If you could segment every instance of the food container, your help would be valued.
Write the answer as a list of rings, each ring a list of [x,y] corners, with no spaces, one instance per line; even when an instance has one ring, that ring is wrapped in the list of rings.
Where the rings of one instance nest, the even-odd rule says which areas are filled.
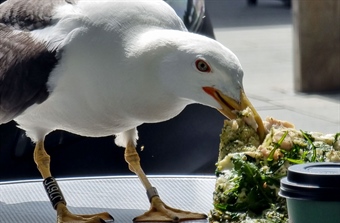
[[[288,170],[287,177],[281,179],[281,183],[279,195],[287,199],[288,214],[290,223],[340,223],[340,163],[309,163],[307,164],[292,165]]]

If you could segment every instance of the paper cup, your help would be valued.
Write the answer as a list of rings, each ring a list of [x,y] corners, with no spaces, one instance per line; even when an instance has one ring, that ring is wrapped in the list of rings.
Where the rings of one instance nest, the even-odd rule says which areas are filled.
[[[281,183],[279,195],[286,198],[287,202],[289,221],[291,223],[340,223],[340,163],[307,163],[309,164],[294,165],[288,168],[287,177],[281,179]]]

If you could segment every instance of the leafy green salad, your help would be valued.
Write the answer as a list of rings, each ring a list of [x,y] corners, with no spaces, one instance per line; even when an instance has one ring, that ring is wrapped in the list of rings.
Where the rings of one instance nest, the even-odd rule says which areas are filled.
[[[320,133],[316,133],[297,130],[290,123],[269,118],[264,122],[268,133],[263,143],[260,144],[259,138],[255,130],[247,124],[247,121],[252,114],[247,110],[241,112],[236,120],[226,121],[222,131],[216,173],[217,179],[213,196],[214,202],[214,209],[209,212],[209,221],[212,223],[271,223],[288,223],[288,216],[285,198],[278,196],[280,185],[280,179],[287,175],[288,167],[292,165],[310,162],[340,162],[340,133],[327,135]]]

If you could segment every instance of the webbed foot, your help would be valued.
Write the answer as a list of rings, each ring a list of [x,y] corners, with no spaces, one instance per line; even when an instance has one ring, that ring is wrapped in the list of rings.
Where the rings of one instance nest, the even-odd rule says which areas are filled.
[[[188,220],[193,220],[206,219],[207,215],[199,213],[195,213],[178,209],[177,209],[170,207],[163,202],[158,196],[154,196],[151,201],[151,206],[150,210],[144,213],[144,214],[133,219],[134,222],[178,222]]]
[[[114,221],[113,217],[109,214],[105,212],[91,215],[77,215],[70,212],[64,204],[58,204],[57,211],[57,223],[109,223],[114,222]]]

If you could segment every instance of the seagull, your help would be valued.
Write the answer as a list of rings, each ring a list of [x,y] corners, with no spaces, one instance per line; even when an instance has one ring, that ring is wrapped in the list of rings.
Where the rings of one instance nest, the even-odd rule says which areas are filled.
[[[161,0],[25,0],[8,0],[0,5],[0,124],[15,120],[35,144],[34,160],[41,175],[46,192],[57,214],[57,223],[73,222],[96,223],[113,220],[112,216],[106,212],[90,215],[78,215],[69,211],[61,190],[50,171],[50,156],[45,152],[44,143],[45,136],[55,130],[63,130],[83,136],[93,137],[114,136],[117,145],[125,148],[125,158],[130,170],[139,177],[147,193],[151,207],[142,215],[135,218],[135,222],[155,221],[160,222],[207,218],[205,214],[189,212],[173,208],[165,204],[143,171],[136,148],[138,137],[137,127],[144,123],[155,123],[168,120],[176,116],[189,104],[198,103],[218,110],[229,119],[237,118],[236,112],[249,107],[254,114],[259,135],[263,140],[264,130],[261,118],[246,96],[242,84],[243,72],[238,58],[227,48],[213,39],[188,32],[183,23],[170,6]]]

